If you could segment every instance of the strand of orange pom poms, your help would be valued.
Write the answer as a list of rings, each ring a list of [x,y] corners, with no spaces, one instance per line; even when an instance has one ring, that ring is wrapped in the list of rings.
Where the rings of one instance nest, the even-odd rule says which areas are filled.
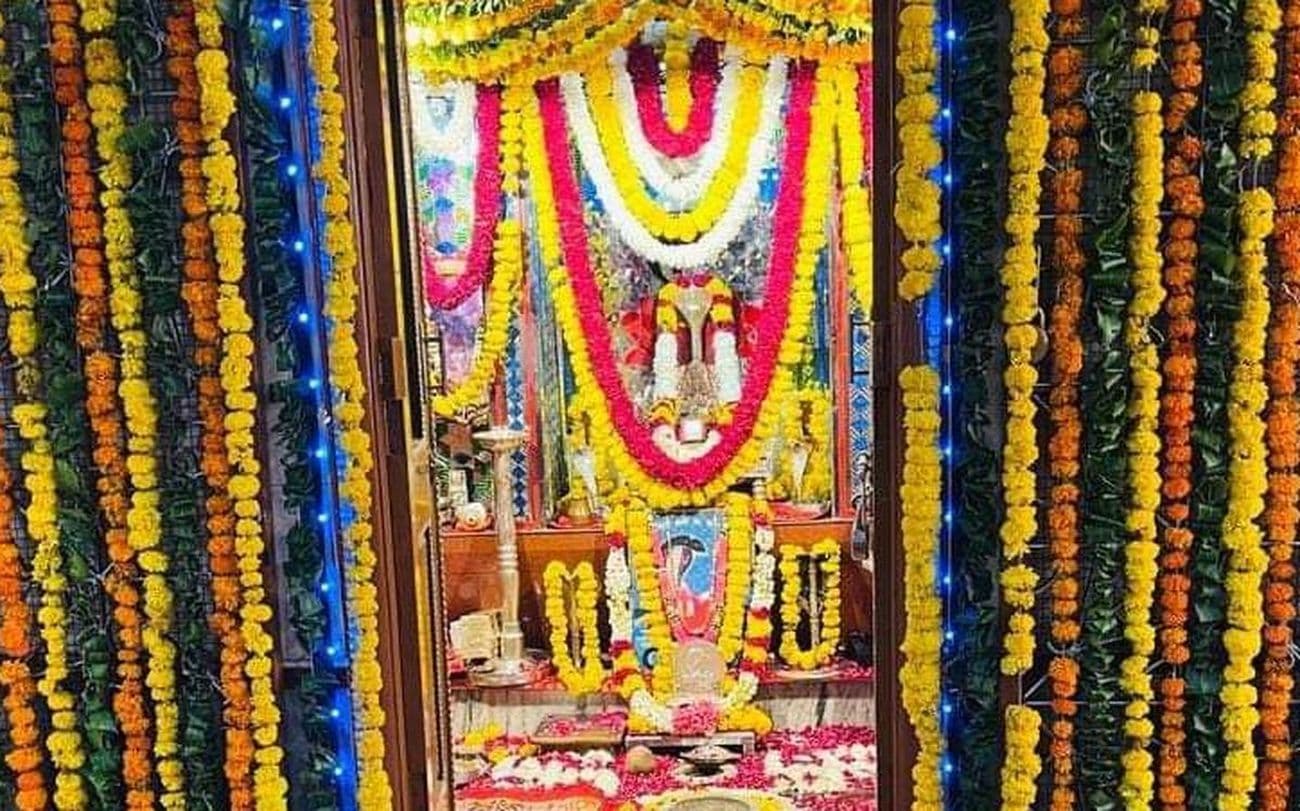
[[[1193,535],[1189,527],[1192,465],[1192,436],[1196,363],[1195,281],[1198,255],[1197,232],[1205,206],[1198,170],[1202,155],[1202,143],[1188,127],[1188,116],[1197,107],[1202,78],[1201,48],[1196,39],[1203,0],[1174,0],[1167,33],[1171,42],[1170,77],[1173,88],[1165,113],[1165,129],[1168,141],[1165,171],[1166,196],[1173,215],[1167,225],[1164,248],[1165,313],[1167,338],[1160,416],[1165,441],[1162,458],[1161,550],[1158,594],[1160,617],[1159,643],[1161,656],[1172,668],[1158,683],[1162,704],[1159,720],[1159,745],[1156,802],[1166,811],[1186,809],[1185,682],[1179,668],[1189,660],[1188,629],[1191,584],[1189,572]]]

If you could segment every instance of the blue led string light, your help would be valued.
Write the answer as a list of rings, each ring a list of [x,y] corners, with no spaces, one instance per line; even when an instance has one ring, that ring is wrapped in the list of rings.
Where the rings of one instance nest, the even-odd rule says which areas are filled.
[[[311,86],[304,67],[306,42],[310,34],[308,16],[297,6],[277,4],[274,0],[258,10],[261,27],[278,55],[269,105],[276,113],[290,153],[280,165],[283,182],[296,196],[295,224],[285,245],[300,264],[304,295],[293,318],[294,339],[300,364],[298,382],[316,418],[315,430],[307,439],[310,461],[316,468],[320,485],[315,504],[303,508],[304,520],[314,524],[314,533],[321,544],[321,566],[315,593],[323,609],[323,634],[312,653],[313,667],[334,676],[323,703],[330,726],[335,749],[332,770],[340,810],[357,811],[357,774],[352,699],[348,687],[351,644],[339,533],[350,516],[340,506],[337,490],[341,455],[334,436],[326,357],[326,325],[322,313],[324,280],[329,269],[317,235],[323,233],[322,216],[317,204],[318,190],[305,168],[314,164],[318,153],[318,131],[310,102]]]

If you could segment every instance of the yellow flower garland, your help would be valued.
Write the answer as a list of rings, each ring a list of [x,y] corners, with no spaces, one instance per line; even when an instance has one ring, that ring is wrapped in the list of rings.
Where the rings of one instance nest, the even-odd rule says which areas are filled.
[[[571,694],[579,696],[600,691],[606,674],[600,656],[600,641],[597,623],[597,585],[594,571],[590,562],[582,561],[571,572],[563,562],[557,560],[549,563],[543,573],[545,600],[545,614],[550,630],[552,660],[560,680]],[[582,669],[578,669],[569,650],[570,618],[566,604],[565,580],[574,580],[574,620],[578,627],[581,639]]]
[[[934,35],[938,14],[934,0],[905,0],[899,12],[896,69],[902,80],[902,92],[894,110],[901,164],[896,175],[894,214],[896,226],[907,246],[899,257],[903,273],[898,285],[899,294],[904,300],[913,301],[927,294],[934,286],[942,261],[935,245],[942,235],[940,186],[930,175],[942,161],[942,147],[935,132],[934,121],[940,110],[936,91],[940,58]]]
[[[708,504],[754,467],[766,452],[767,442],[778,425],[781,406],[791,389],[792,379],[790,367],[801,355],[814,304],[812,285],[822,247],[825,243],[824,216],[829,195],[833,89],[819,70],[816,98],[811,110],[812,125],[805,182],[803,214],[788,325],[779,349],[781,359],[751,436],[718,477],[698,489],[684,489],[663,482],[646,472],[632,455],[615,429],[608,407],[594,377],[574,299],[563,263],[550,171],[542,139],[542,127],[535,97],[525,108],[525,157],[538,218],[536,225],[543,261],[550,277],[552,293],[579,391],[589,392],[593,436],[602,438],[601,450],[631,489],[642,495],[651,507],[667,509]]]
[[[325,214],[324,247],[333,267],[326,284],[324,312],[329,329],[327,359],[334,404],[335,431],[346,459],[339,487],[340,498],[355,513],[342,532],[347,549],[347,593],[351,619],[356,629],[352,686],[357,747],[358,806],[369,811],[391,808],[392,790],[384,765],[384,711],[379,697],[384,684],[378,656],[379,636],[379,607],[374,579],[377,559],[372,543],[371,440],[365,425],[366,386],[358,358],[355,321],[359,291],[356,239],[349,213],[350,188],[345,167],[343,110],[344,102],[339,90],[340,79],[335,64],[339,52],[332,0],[309,0],[310,38],[307,60],[315,79],[312,103],[319,115],[319,153],[312,173],[323,188],[322,210]]]
[[[1014,705],[1007,708],[1005,717],[1006,739],[1006,753],[1001,775],[1001,795],[1003,811],[1030,811],[1034,805],[1037,787],[1037,779],[1042,769],[1042,765],[1036,751],[1041,733],[1041,718],[1035,710],[1021,705]]]
[[[1012,4],[1011,56],[1014,73],[1011,83],[1012,112],[1006,137],[1009,167],[1009,211],[1004,225],[1009,242],[1001,272],[1004,294],[1002,319],[1006,327],[1007,368],[1004,373],[1007,415],[1002,474],[1005,514],[1001,530],[1004,566],[1000,580],[1005,602],[1013,611],[1008,623],[1001,668],[1006,675],[1023,674],[1032,665],[1034,646],[1032,607],[1038,576],[1023,560],[1037,531],[1035,466],[1038,456],[1033,390],[1039,378],[1032,358],[1040,336],[1037,328],[1039,271],[1035,245],[1041,189],[1040,175],[1044,168],[1049,129],[1043,106],[1047,36],[1045,25],[1047,0],[1015,0]]]
[[[782,577],[781,610],[782,630],[778,648],[780,654],[787,664],[798,670],[812,670],[828,663],[838,647],[841,617],[840,546],[834,539],[825,539],[818,542],[810,549],[791,544],[781,545],[778,567]],[[803,580],[800,573],[801,558],[809,558],[811,567],[819,569],[824,579],[819,637],[812,639],[812,647],[804,650],[798,642],[796,630],[802,615],[799,599]]]
[[[859,309],[864,316],[871,317],[873,303],[873,243],[872,238],[870,170],[865,161],[869,145],[865,144],[861,116],[871,114],[870,110],[859,110],[857,68],[851,65],[842,65],[833,69],[832,76],[836,91],[836,137],[839,174],[841,238],[846,258],[851,286]]]
[[[227,410],[225,421],[225,449],[232,473],[225,487],[236,517],[235,551],[239,561],[241,587],[240,630],[248,657],[244,667],[250,685],[255,768],[254,775],[255,802],[259,811],[275,811],[286,807],[288,784],[282,772],[283,751],[277,743],[280,714],[274,693],[271,656],[275,642],[264,626],[272,617],[261,575],[265,550],[259,498],[261,471],[255,448],[257,397],[251,386],[254,325],[240,287],[245,275],[245,222],[242,216],[235,157],[224,133],[235,108],[235,99],[229,88],[229,64],[223,46],[220,14],[215,0],[195,0],[195,20],[199,35],[200,52],[194,57],[200,92],[201,136],[208,152],[200,164],[207,184],[207,199],[218,273],[218,326],[223,336],[220,380]]]
[[[1159,354],[1151,332],[1151,320],[1159,311],[1165,295],[1161,279],[1160,208],[1164,190],[1161,97],[1153,91],[1139,91],[1133,98],[1134,128],[1134,180],[1132,191],[1130,250],[1132,298],[1129,303],[1124,336],[1128,348],[1132,390],[1128,413],[1133,422],[1128,441],[1129,512],[1126,524],[1131,536],[1125,548],[1126,595],[1124,605],[1125,637],[1130,644],[1130,652],[1121,665],[1120,687],[1128,696],[1125,725],[1127,745],[1121,759],[1123,771],[1121,793],[1129,807],[1149,807],[1154,799],[1154,761],[1149,748],[1155,731],[1150,708],[1155,696],[1149,670],[1155,650],[1155,631],[1151,619],[1158,569],[1157,512],[1161,501],[1159,407],[1161,380]]]
[[[586,97],[601,147],[618,191],[631,215],[652,234],[663,239],[685,243],[692,242],[715,225],[724,213],[745,173],[751,143],[758,133],[766,69],[747,61],[740,70],[738,98],[731,133],[722,162],[698,200],[686,211],[671,211],[650,196],[629,151],[626,141],[616,125],[621,120],[613,94],[613,72],[606,59],[600,59],[584,74],[587,90]]]
[[[493,268],[489,283],[477,353],[469,372],[461,382],[443,394],[435,395],[432,404],[435,414],[444,417],[452,417],[482,398],[497,373],[499,363],[508,345],[508,329],[520,295],[524,261],[522,228],[519,218],[519,204],[507,205],[507,213],[498,224],[493,249]],[[500,129],[500,158],[503,194],[517,202],[519,195],[522,146],[521,109],[529,92],[526,85],[508,83],[503,90]]]
[[[1228,572],[1226,580],[1228,627],[1223,634],[1227,657],[1220,693],[1222,722],[1226,753],[1218,808],[1228,811],[1248,811],[1258,765],[1254,750],[1254,732],[1260,721],[1253,661],[1260,651],[1263,620],[1262,578],[1268,564],[1258,520],[1263,508],[1262,494],[1266,491],[1267,465],[1262,414],[1267,398],[1263,363],[1270,306],[1266,277],[1268,261],[1265,242],[1273,227],[1273,199],[1265,189],[1259,188],[1244,191],[1239,198],[1240,245],[1238,263],[1241,280],[1242,311],[1233,333],[1235,363],[1232,374],[1228,412],[1230,445],[1227,510],[1223,523],[1223,542],[1228,552]]]
[[[768,496],[779,499],[795,499],[806,502],[817,502],[829,500],[833,489],[832,453],[830,432],[832,428],[832,394],[825,386],[812,385],[794,392],[786,401],[781,417],[782,451],[776,460],[776,471],[768,486]],[[799,442],[811,446],[799,492],[795,492],[791,453],[791,448]],[[807,408],[806,431],[804,413]]]
[[[64,563],[61,551],[54,455],[46,423],[47,407],[39,400],[41,374],[36,355],[39,337],[34,311],[37,281],[29,265],[30,247],[27,241],[27,214],[18,182],[18,151],[14,136],[13,101],[7,80],[0,82],[0,290],[7,313],[7,339],[17,367],[15,374],[19,398],[11,413],[19,434],[26,444],[20,460],[29,499],[24,511],[27,533],[34,546],[29,577],[40,589],[38,620],[44,655],[44,673],[37,686],[50,712],[51,731],[46,741],[54,770],[54,806],[61,809],[81,809],[86,803],[84,781],[79,771],[85,759],[73,694],[63,684],[69,675],[67,643],[68,623]],[[0,39],[0,57],[6,52]]]
[[[913,811],[942,811],[944,803],[940,764],[944,743],[939,721],[942,631],[942,606],[938,594],[935,571],[939,553],[943,469],[938,445],[941,425],[938,373],[930,366],[913,366],[902,369],[899,379],[904,404],[904,463],[900,493],[903,544],[906,623],[901,649],[905,657],[900,673],[902,703],[917,737],[918,749],[913,771]]]
[[[1239,96],[1241,112],[1241,136],[1240,155],[1245,161],[1265,158],[1272,154],[1274,137],[1277,127],[1277,119],[1271,107],[1278,93],[1274,85],[1278,56],[1276,36],[1281,26],[1282,12],[1277,0],[1250,0],[1244,4],[1244,19],[1246,27],[1246,82]]]
[[[158,800],[164,808],[184,808],[184,766],[180,760],[179,715],[176,692],[176,648],[171,639],[174,599],[166,577],[170,562],[161,547],[162,525],[156,467],[157,414],[146,365],[148,338],[142,326],[133,227],[124,203],[132,181],[132,159],[118,145],[126,130],[125,111],[128,102],[123,65],[112,35],[117,13],[116,0],[82,0],[82,24],[89,36],[85,49],[88,105],[99,159],[100,200],[104,213],[105,253],[109,275],[111,315],[121,352],[121,374],[118,391],[123,408],[128,439],[126,464],[131,487],[126,536],[143,574],[144,644],[155,728],[154,749],[158,777],[163,789]]]
[[[450,79],[492,83],[510,77],[530,82],[564,73],[586,63],[594,55],[629,42],[645,24],[658,17],[667,17],[707,37],[741,46],[751,53],[815,60],[825,64],[858,63],[871,59],[871,13],[860,3],[845,15],[814,4],[796,4],[798,18],[808,24],[806,35],[790,28],[789,15],[773,12],[769,4],[730,0],[697,0],[688,6],[674,4],[666,8],[663,0],[588,0],[575,4],[552,24],[540,27],[519,25],[547,8],[548,4],[527,3],[527,10],[508,8],[492,13],[455,14],[421,1],[406,8],[408,64],[434,84]],[[504,28],[527,32],[519,36],[497,38]]]

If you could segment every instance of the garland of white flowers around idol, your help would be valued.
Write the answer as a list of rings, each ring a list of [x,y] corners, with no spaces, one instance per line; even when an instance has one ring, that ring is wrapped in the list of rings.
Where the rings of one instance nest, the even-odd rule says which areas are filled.
[[[782,621],[782,628],[778,650],[782,659],[791,667],[801,670],[812,670],[829,662],[839,644],[841,590],[840,577],[840,545],[833,539],[823,539],[810,548],[792,544],[785,544],[781,546],[779,568],[782,579],[780,616]],[[799,601],[801,587],[804,580],[800,573],[801,559],[810,559],[810,579],[816,578],[812,570],[820,571],[822,581],[820,634],[811,634],[809,649],[801,648],[797,638],[797,627],[803,614]],[[810,590],[818,587],[816,583],[809,583]]]
[[[545,613],[550,629],[552,660],[561,682],[572,695],[579,696],[599,691],[605,678],[605,672],[600,655],[600,642],[597,623],[598,590],[594,570],[590,562],[582,561],[571,572],[562,561],[554,560],[549,563],[544,571]],[[575,662],[569,648],[571,623],[576,624],[580,638],[581,670]],[[573,582],[573,617],[570,616],[566,602],[566,582]]]
[[[666,242],[653,235],[646,225],[631,213],[605,156],[587,101],[582,77],[574,73],[565,74],[560,80],[566,115],[581,160],[614,229],[626,244],[640,256],[665,268],[684,269],[703,267],[713,264],[735,240],[752,213],[759,191],[762,170],[779,126],[787,82],[787,61],[781,57],[773,57],[762,93],[762,104],[758,129],[751,140],[744,172],[728,202],[724,212],[713,226],[689,242]]]
[[[714,101],[713,125],[708,142],[687,164],[687,168],[675,172],[675,164],[666,167],[663,155],[650,144],[642,127],[632,78],[627,67],[627,51],[620,48],[611,53],[608,62],[614,100],[622,133],[632,160],[642,179],[667,207],[673,210],[681,210],[698,201],[720,166],[727,151],[740,94],[741,53],[736,47],[728,47],[724,54],[719,86]],[[610,122],[596,121],[599,126],[610,126]]]
[[[611,509],[604,526],[610,549],[606,562],[605,585],[611,632],[611,655],[614,660],[613,683],[630,706],[629,729],[640,732],[671,732],[674,712],[665,700],[671,698],[675,644],[659,591],[650,524],[650,512],[644,502],[622,491],[611,496]],[[766,663],[771,626],[769,618],[774,596],[774,539],[765,501],[730,492],[721,502],[727,514],[728,564],[722,626],[717,643],[722,659],[729,664],[740,654],[740,675],[725,678],[718,708],[720,729],[769,731],[771,719],[750,705],[757,690],[759,675]],[[637,598],[647,624],[647,643],[654,652],[653,670],[647,682],[632,644],[633,624],[629,591],[635,579]]]

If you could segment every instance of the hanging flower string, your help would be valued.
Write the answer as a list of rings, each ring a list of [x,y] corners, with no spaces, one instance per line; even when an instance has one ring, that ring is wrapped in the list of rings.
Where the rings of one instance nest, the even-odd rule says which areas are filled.
[[[1016,0],[1012,5],[1011,55],[1015,74],[1011,81],[1012,113],[1006,136],[1009,171],[1009,213],[1004,224],[1009,243],[1002,267],[1004,341],[1007,349],[1007,367],[1004,373],[1007,418],[1002,477],[1005,511],[1001,532],[1004,566],[1000,579],[1004,601],[1012,610],[1005,639],[1002,672],[1011,676],[1026,672],[1033,663],[1034,642],[1032,609],[1038,576],[1023,560],[1037,531],[1035,465],[1038,455],[1033,394],[1038,377],[1032,358],[1040,337],[1037,326],[1039,273],[1035,248],[1041,190],[1040,175],[1044,169],[1049,127],[1043,108],[1045,73],[1044,58],[1048,41],[1045,25],[1047,0]]]
[[[497,227],[501,217],[502,196],[501,131],[503,122],[500,87],[479,84],[476,89],[475,126],[478,147],[474,173],[474,209],[469,248],[465,258],[463,270],[450,281],[446,280],[439,266],[442,262],[435,256],[426,257],[423,271],[425,303],[442,310],[454,309],[480,290],[489,274]]]
[[[690,106],[683,126],[672,128],[666,121],[660,89],[660,71],[657,57],[650,46],[638,43],[626,49],[626,64],[635,92],[637,119],[648,143],[665,156],[671,158],[683,158],[696,154],[709,139],[714,130],[721,124],[715,108],[719,84],[719,42],[702,37],[691,51],[689,80]]]
[[[545,614],[549,626],[552,658],[558,677],[570,694],[580,696],[599,691],[604,681],[605,673],[600,654],[600,642],[597,624],[598,589],[593,568],[588,560],[580,562],[571,572],[562,561],[551,561],[544,570]],[[576,626],[582,662],[579,669],[570,651],[571,625]],[[571,617],[566,602],[565,581],[573,582],[573,616]]]
[[[782,577],[781,606],[782,629],[778,648],[783,661],[797,670],[811,670],[829,664],[839,644],[841,616],[840,590],[840,546],[834,539],[826,539],[818,542],[811,548],[788,544],[780,546],[778,567]],[[814,589],[820,590],[817,599],[821,606],[820,616],[809,615],[810,647],[802,648],[796,636],[802,613],[800,602],[801,587],[805,581],[800,572],[801,560],[809,561],[808,589],[811,597]]]
[[[1159,681],[1160,713],[1156,802],[1164,811],[1181,811],[1186,808],[1185,683],[1181,669],[1189,660],[1188,630],[1191,583],[1189,569],[1194,537],[1189,524],[1192,483],[1192,434],[1197,366],[1196,352],[1195,283],[1198,250],[1197,235],[1205,204],[1198,172],[1203,146],[1189,128],[1189,117],[1197,107],[1202,80],[1201,49],[1197,36],[1202,0],[1173,0],[1168,34],[1173,43],[1169,77],[1174,88],[1163,116],[1169,154],[1165,162],[1165,192],[1172,215],[1167,226],[1164,253],[1166,355],[1163,364],[1163,389],[1160,406],[1160,424],[1164,442],[1162,453],[1161,551],[1158,584],[1160,656],[1171,668]]]
[[[899,282],[899,295],[908,302],[918,299],[933,289],[942,261],[935,243],[942,237],[939,183],[931,176],[942,160],[942,149],[933,125],[939,112],[939,101],[936,91],[940,58],[934,34],[938,16],[935,0],[905,0],[899,11],[897,50],[894,67],[901,78],[902,92],[894,110],[901,166],[897,169],[894,208],[895,225],[907,245],[900,257],[903,274]]]
[[[1268,339],[1265,374],[1269,392],[1265,434],[1269,467],[1264,522],[1269,561],[1264,583],[1264,654],[1260,676],[1260,727],[1263,746],[1256,786],[1260,811],[1283,811],[1292,805],[1294,744],[1291,738],[1291,702],[1295,685],[1292,654],[1293,624],[1296,618],[1296,570],[1293,545],[1300,516],[1296,501],[1300,496],[1300,409],[1297,399],[1297,366],[1300,362],[1300,259],[1300,2],[1289,0],[1283,18],[1283,108],[1278,127],[1280,145],[1275,186],[1278,211],[1274,232],[1274,250],[1280,272],[1273,291],[1274,306]]]
[[[76,341],[82,352],[87,391],[86,408],[95,439],[93,452],[109,567],[104,577],[104,588],[112,601],[116,640],[117,684],[111,704],[123,737],[122,775],[127,809],[153,809],[150,720],[145,707],[141,596],[138,586],[137,552],[127,536],[128,488],[122,412],[117,400],[118,362],[108,350],[109,295],[105,271],[105,218],[98,206],[96,178],[92,172],[92,111],[87,102],[86,79],[124,103],[103,80],[116,74],[121,65],[98,58],[93,74],[83,62],[82,31],[77,27],[83,12],[71,0],[52,0],[49,7],[56,100],[62,111],[62,154],[71,242],[74,252],[73,285],[76,296]],[[57,730],[46,739],[56,768],[62,772],[56,780],[55,803],[62,809],[81,809],[86,802],[85,789],[73,772],[85,761],[80,739],[70,730]],[[86,9],[85,14],[101,25],[105,18],[101,9]],[[58,688],[52,684],[41,689],[49,702]]]
[[[356,645],[352,652],[352,689],[357,747],[358,808],[381,811],[392,806],[392,791],[384,763],[384,711],[380,702],[383,680],[379,657],[379,608],[374,574],[378,561],[373,545],[371,473],[373,460],[365,413],[366,392],[356,334],[359,288],[356,238],[349,213],[350,188],[345,167],[343,104],[336,64],[339,48],[332,0],[309,0],[307,7],[310,24],[308,63],[314,78],[312,104],[319,116],[319,150],[313,172],[321,187],[325,223],[323,243],[332,268],[326,284],[324,313],[328,327],[327,361],[332,391],[337,445],[344,455],[338,493],[350,519],[343,526],[347,566],[347,593],[351,619],[356,630]]]
[[[1050,637],[1056,652],[1047,668],[1054,718],[1051,725],[1051,811],[1072,811],[1076,806],[1074,758],[1075,725],[1080,668],[1075,648],[1080,637],[1080,447],[1081,443],[1080,382],[1084,353],[1080,330],[1084,293],[1083,274],[1087,260],[1082,242],[1084,224],[1080,215],[1085,173],[1079,161],[1080,139],[1087,124],[1087,110],[1082,102],[1084,51],[1071,41],[1085,32],[1088,20],[1083,5],[1075,0],[1054,0],[1055,19],[1047,76],[1050,130],[1048,154],[1055,171],[1050,175],[1053,215],[1051,248],[1046,257],[1056,282],[1056,299],[1050,315],[1051,391],[1049,396],[1052,431],[1048,447],[1051,492],[1046,521],[1052,572]]]
[[[1218,807],[1224,811],[1246,811],[1251,805],[1258,765],[1254,749],[1254,732],[1259,723],[1254,662],[1260,651],[1264,616],[1262,585],[1268,561],[1258,520],[1263,509],[1268,470],[1263,414],[1268,397],[1264,366],[1270,307],[1267,282],[1268,258],[1266,242],[1274,228],[1274,199],[1265,187],[1245,189],[1239,196],[1238,219],[1240,232],[1237,265],[1240,286],[1241,314],[1233,330],[1234,363],[1231,376],[1228,412],[1230,445],[1227,510],[1223,522],[1223,544],[1227,552],[1227,628],[1222,636],[1227,658],[1219,693],[1224,742],[1226,749]],[[1270,106],[1275,94],[1273,82],[1277,64],[1272,42],[1281,23],[1281,11],[1275,0],[1250,0],[1245,4],[1246,36],[1246,82],[1240,98],[1242,110],[1242,157],[1254,161],[1271,155],[1276,122]]]
[[[590,264],[581,200],[569,155],[558,88],[554,82],[540,86],[541,124],[525,127],[529,167],[539,216],[538,229],[544,260],[552,277],[558,317],[573,360],[579,389],[603,393],[592,413],[594,435],[609,438],[605,449],[626,481],[658,508],[707,503],[752,467],[776,425],[781,399],[791,386],[789,365],[799,357],[813,302],[811,283],[824,242],[822,225],[829,181],[830,150],[829,88],[815,92],[812,66],[801,65],[795,72],[781,189],[776,209],[772,253],[763,312],[755,329],[760,350],[753,353],[732,422],[720,430],[720,441],[704,455],[685,464],[667,455],[652,441],[622,383],[603,310],[600,290]]]
[[[233,529],[236,518],[224,490],[230,474],[225,453],[225,410],[219,376],[218,286],[209,219],[206,184],[202,171],[203,145],[199,80],[195,64],[200,48],[192,3],[184,0],[173,5],[173,14],[168,20],[168,69],[178,88],[171,107],[176,120],[180,155],[181,205],[186,218],[181,226],[184,280],[181,293],[195,341],[194,355],[200,423],[201,468],[209,491],[205,503],[213,608],[209,623],[221,646],[220,682],[224,703],[225,762],[223,766],[231,809],[253,808],[252,776],[253,738],[249,722],[251,714],[250,689],[243,669],[248,657],[238,620],[241,601]]]
[[[1155,726],[1150,719],[1154,692],[1149,671],[1155,649],[1156,633],[1151,621],[1159,553],[1156,516],[1160,503],[1159,451],[1160,439],[1158,431],[1160,379],[1158,351],[1152,333],[1152,323],[1165,297],[1161,282],[1160,207],[1163,198],[1160,96],[1152,91],[1138,91],[1132,100],[1133,126],[1134,181],[1130,192],[1131,206],[1129,243],[1131,296],[1125,321],[1124,338],[1129,352],[1130,396],[1128,411],[1131,422],[1127,441],[1129,506],[1126,524],[1130,536],[1125,548],[1126,593],[1124,607],[1124,635],[1131,647],[1121,666],[1120,686],[1128,697],[1125,715],[1126,750],[1120,759],[1123,771],[1121,794],[1130,806],[1150,807],[1153,797],[1152,757],[1149,749]]]
[[[28,499],[24,512],[27,533],[34,546],[30,566],[31,581],[39,588],[41,626],[45,650],[45,672],[42,681],[53,688],[46,695],[54,729],[67,734],[79,743],[72,697],[61,688],[68,675],[66,581],[58,531],[54,465],[39,394],[39,370],[35,356],[38,340],[34,309],[37,282],[30,269],[26,211],[18,182],[18,155],[10,78],[0,81],[0,247],[0,288],[6,317],[8,348],[17,368],[13,371],[18,397],[12,415],[25,445],[21,460]],[[18,811],[38,811],[47,807],[50,797],[43,768],[47,758],[36,711],[37,680],[28,661],[34,649],[34,616],[24,593],[24,560],[14,534],[14,477],[4,456],[0,453],[0,686],[8,739],[4,759],[12,778],[13,801]],[[56,776],[59,786],[79,785],[80,775],[66,773],[63,761]],[[0,57],[5,56],[5,43],[0,39]]]
[[[288,785],[282,772],[283,750],[278,744],[280,713],[274,692],[272,674],[273,639],[264,626],[273,617],[261,574],[265,552],[259,500],[261,467],[256,454],[254,434],[258,401],[252,387],[253,325],[241,287],[245,272],[245,225],[232,146],[224,135],[236,103],[229,87],[229,64],[224,50],[220,12],[215,0],[197,0],[195,7],[200,50],[195,59],[200,93],[201,136],[205,153],[201,165],[210,215],[209,222],[217,272],[216,323],[220,336],[219,387],[226,410],[223,424],[225,465],[212,472],[211,483],[222,488],[217,495],[224,498],[236,517],[233,540],[239,575],[239,632],[248,656],[243,669],[251,695],[248,721],[253,734],[253,799],[259,811],[285,808]],[[204,313],[210,339],[211,310]],[[215,407],[204,418],[215,419]]]
[[[477,210],[485,194],[495,205],[506,205],[506,214],[495,223],[484,315],[482,334],[470,372],[454,388],[433,397],[433,409],[439,416],[450,417],[483,398],[485,391],[496,376],[499,363],[508,345],[508,330],[521,290],[523,271],[523,239],[519,208],[520,177],[522,154],[521,108],[528,91],[519,84],[508,84],[501,93],[498,134],[490,137],[498,141],[496,152],[498,181],[490,194],[486,185],[476,189],[476,222],[471,255],[482,239],[484,211]],[[480,103],[480,124],[485,124],[484,104]],[[488,258],[483,257],[483,267],[487,267]],[[486,103],[490,114],[493,101]],[[479,261],[472,254],[471,261]]]
[[[899,675],[903,705],[918,741],[918,753],[912,770],[914,811],[941,811],[944,807],[944,791],[939,771],[944,743],[939,721],[942,620],[942,607],[935,575],[939,553],[943,469],[938,445],[941,425],[938,372],[927,366],[911,366],[901,371],[899,381],[903,396],[904,457],[900,495],[901,500],[906,624],[901,649],[905,658]]]
[[[857,67],[843,66],[834,69],[833,76],[836,92],[836,137],[840,200],[839,208],[842,232],[841,240],[847,263],[850,282],[858,308],[863,315],[869,317],[873,307],[873,252],[871,220],[870,162],[871,150],[871,73],[869,65]]]

